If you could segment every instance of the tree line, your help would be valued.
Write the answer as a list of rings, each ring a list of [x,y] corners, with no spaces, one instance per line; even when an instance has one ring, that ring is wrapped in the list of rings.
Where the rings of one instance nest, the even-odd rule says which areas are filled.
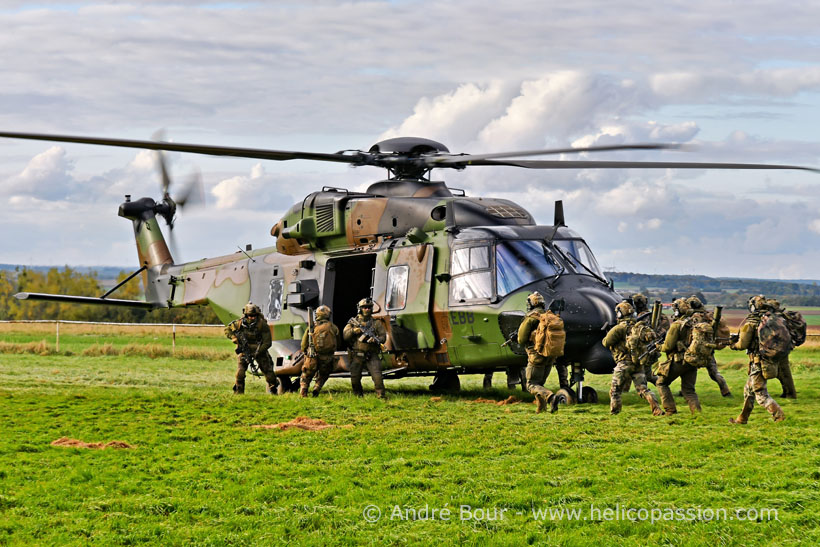
[[[820,287],[817,282],[809,281],[804,282],[727,278],[714,278],[697,275],[654,275],[625,272],[608,272],[607,275],[615,282],[616,290],[620,286],[629,286],[635,291],[646,294],[650,298],[670,302],[676,298],[695,294],[711,305],[720,305],[731,308],[745,308],[749,297],[753,295],[762,294],[771,298],[776,298],[783,304],[789,306],[820,306]],[[622,290],[627,293],[633,291]]]
[[[10,271],[0,271],[0,320],[60,320],[141,323],[220,324],[219,320],[210,308],[202,306],[185,308],[149,310],[108,306],[69,304],[65,303],[19,300],[13,297],[17,292],[30,292],[99,297],[106,291],[95,272],[80,272],[69,267],[40,271],[23,268]],[[136,277],[118,289],[109,297],[128,300],[143,300],[140,278]],[[117,278],[117,284],[128,276],[128,272],[121,272]]]

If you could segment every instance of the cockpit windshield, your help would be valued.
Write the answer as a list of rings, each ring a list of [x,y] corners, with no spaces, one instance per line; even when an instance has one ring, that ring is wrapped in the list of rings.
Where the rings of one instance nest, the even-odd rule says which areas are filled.
[[[604,274],[591,251],[584,241],[579,239],[568,239],[564,240],[552,240],[553,245],[560,249],[577,273],[593,275],[606,283],[606,278]]]
[[[499,241],[496,246],[496,286],[498,296],[504,296],[525,285],[537,280],[561,274],[562,268],[552,256],[552,252],[539,241],[529,240],[511,240],[509,241]]]

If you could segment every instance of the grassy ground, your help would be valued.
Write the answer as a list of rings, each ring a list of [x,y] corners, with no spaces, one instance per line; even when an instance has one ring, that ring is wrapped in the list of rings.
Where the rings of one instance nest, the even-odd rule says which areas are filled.
[[[776,425],[757,407],[747,427],[731,427],[725,422],[738,413],[744,376],[743,356],[725,350],[718,356],[735,397],[725,400],[704,373],[698,384],[704,414],[652,418],[647,405],[633,393],[625,395],[622,415],[609,416],[606,401],[608,377],[588,376],[605,403],[562,408],[556,415],[536,415],[530,403],[501,406],[473,402],[477,398],[501,399],[520,392],[479,390],[481,376],[466,377],[462,393],[434,400],[426,389],[429,378],[391,382],[389,401],[352,398],[347,381],[331,380],[327,393],[316,399],[264,396],[261,380],[251,380],[246,397],[231,396],[232,361],[111,356],[0,354],[0,543],[85,544],[89,539],[106,544],[261,544],[296,542],[308,544],[389,543],[684,545],[817,544],[820,539],[820,366],[820,349],[815,342],[793,353],[799,401],[780,401],[789,418]],[[331,424],[354,426],[316,431],[256,429],[253,425],[285,422],[300,416],[322,419]],[[94,450],[50,446],[60,436],[91,442],[121,440],[135,448]],[[624,511],[634,518],[680,514],[683,520],[630,521]],[[363,513],[370,505],[382,511],[378,522],[367,522]],[[578,520],[557,517],[561,509],[581,511]],[[727,520],[710,520],[711,511],[728,510]],[[772,380],[771,391],[776,398],[780,387]],[[532,511],[548,511],[542,519]]]

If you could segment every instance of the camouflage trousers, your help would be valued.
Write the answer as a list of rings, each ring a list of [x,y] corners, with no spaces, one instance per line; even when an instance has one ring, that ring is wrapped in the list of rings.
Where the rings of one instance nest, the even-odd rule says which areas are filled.
[[[767,381],[764,377],[762,372],[761,363],[753,359],[749,364],[749,375],[746,383],[744,387],[744,403],[740,415],[732,422],[736,423],[745,424],[753,409],[755,401],[766,409],[772,416],[775,421],[779,421],[783,419],[784,415],[782,410],[775,400],[769,395],[767,388]],[[783,362],[778,362],[779,367]]]
[[[711,361],[705,367],[710,377],[719,387],[721,395],[726,396],[730,395],[731,393],[729,386],[724,378],[718,370],[716,360],[714,356],[712,356]]]
[[[702,411],[695,388],[698,369],[682,361],[682,359],[676,359],[669,363],[667,369],[662,369],[658,370],[658,380],[656,385],[660,394],[662,406],[667,414],[673,414],[677,413],[676,404],[669,386],[677,378],[681,378],[681,391],[689,407],[692,414]]]
[[[265,377],[267,384],[267,392],[273,394],[277,394],[278,380],[274,371],[273,363],[270,356],[267,351],[262,352],[254,357],[259,369]],[[245,390],[245,384],[246,372],[250,365],[251,359],[242,354],[238,354],[237,359],[237,370],[235,378],[234,392],[238,394],[243,394]]]
[[[333,370],[336,357],[332,354],[319,354],[315,357],[306,357],[302,369],[300,380],[300,387],[304,392],[309,388],[311,381],[315,378],[313,393],[317,395],[328,379]]]
[[[622,361],[616,364],[611,383],[610,394],[610,409],[612,414],[618,414],[622,407],[622,398],[621,396],[624,386],[629,386],[630,382],[634,382],[638,394],[650,404],[653,414],[658,415],[663,414],[654,395],[647,387],[645,374],[642,366],[636,365],[630,361]]]
[[[651,365],[644,365],[643,368],[644,375],[647,383],[657,384],[657,376],[653,373]],[[630,388],[630,381],[626,379],[626,384],[622,387],[621,392],[628,392]],[[637,384],[636,387],[637,390]]]
[[[382,363],[377,354],[373,353],[350,352],[350,374],[352,390],[355,396],[363,396],[363,389],[361,380],[363,369],[366,367],[374,384],[374,389],[378,398],[383,398],[385,395],[385,389],[382,374]]]
[[[780,381],[783,391],[780,397],[796,399],[797,397],[794,382],[788,357],[786,357],[778,364],[778,374],[777,379]]]
[[[545,388],[544,385],[551,369],[555,362],[556,358],[552,357],[544,357],[527,348],[528,358],[528,363],[525,372],[527,391],[537,397],[541,397],[546,401],[552,397],[553,392]]]

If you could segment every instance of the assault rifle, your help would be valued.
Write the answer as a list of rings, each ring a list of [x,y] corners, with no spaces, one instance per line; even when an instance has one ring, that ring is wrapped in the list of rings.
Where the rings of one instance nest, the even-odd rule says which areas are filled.
[[[308,313],[308,339],[309,343],[308,352],[308,357],[312,358],[316,357],[317,353],[314,343],[314,331],[315,325],[313,308],[308,307],[307,311]]]
[[[657,338],[651,342],[647,345],[646,351],[639,356],[637,360],[639,362],[645,358],[646,356],[655,351],[658,345],[662,341],[658,338]]]
[[[362,331],[362,336],[360,336],[359,341],[365,343],[377,343],[381,352],[387,351],[386,347],[379,339],[379,337],[372,327],[368,327],[357,320],[355,322],[357,327]],[[373,340],[376,342],[369,342],[369,340]]]
[[[240,328],[235,335],[237,339],[237,347],[235,351],[236,354],[243,354],[248,364],[248,371],[255,376],[261,376],[262,374],[256,362],[255,355],[251,350],[246,334],[240,324]]]

